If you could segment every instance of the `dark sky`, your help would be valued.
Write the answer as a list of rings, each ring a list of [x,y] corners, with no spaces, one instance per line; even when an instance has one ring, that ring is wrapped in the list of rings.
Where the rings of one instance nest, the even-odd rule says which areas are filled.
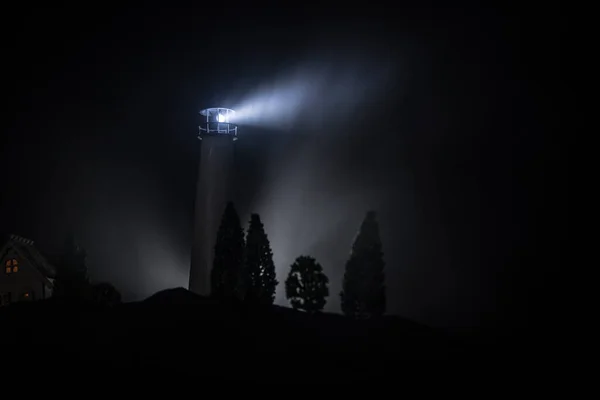
[[[551,234],[559,226],[562,204],[551,182],[567,172],[550,166],[562,158],[560,148],[550,142],[547,132],[556,117],[549,97],[559,81],[559,30],[554,9],[447,8],[345,9],[225,7],[112,9],[84,7],[15,9],[3,29],[4,122],[0,153],[4,182],[0,204],[0,231],[30,237],[48,252],[56,251],[69,230],[75,232],[88,251],[92,278],[112,281],[128,299],[140,299],[160,289],[187,284],[198,148],[197,113],[203,106],[234,106],[261,99],[288,110],[240,131],[239,162],[242,179],[238,208],[246,224],[250,212],[260,211],[272,243],[279,280],[283,281],[289,265],[302,252],[316,256],[333,281],[329,310],[338,311],[341,274],[355,233],[368,208],[378,210],[386,255],[389,312],[439,326],[455,328],[526,322],[538,302],[537,294],[559,253],[560,236]]]

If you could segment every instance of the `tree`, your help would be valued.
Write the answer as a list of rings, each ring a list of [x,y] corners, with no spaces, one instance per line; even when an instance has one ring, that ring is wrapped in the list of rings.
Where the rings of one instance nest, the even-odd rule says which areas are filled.
[[[56,267],[56,274],[54,282],[53,296],[58,297],[73,297],[82,298],[90,295],[90,285],[86,262],[87,255],[84,249],[78,244],[77,244],[73,235],[68,235],[66,242]]]
[[[326,303],[326,299],[329,295],[328,285],[329,281],[323,270],[322,266],[313,258],[308,256],[299,256],[292,265],[285,284],[286,297],[294,309],[300,309],[309,312],[317,312],[322,310]]]
[[[239,293],[241,282],[241,275],[244,253],[244,234],[239,217],[232,202],[228,202],[225,209],[217,235],[214,253],[213,267],[211,273],[211,295],[218,297],[231,297]]]
[[[264,227],[258,214],[252,214],[246,238],[246,244],[243,275],[245,296],[246,300],[263,304],[273,304],[275,297],[275,292],[277,284],[275,268],[273,261],[273,256],[268,238],[264,230]]]
[[[353,244],[350,257],[346,264],[343,282],[343,288],[340,294],[342,311],[345,315],[357,318],[366,318],[380,316],[384,314],[386,307],[385,282],[383,253],[375,211],[369,211],[361,226],[358,234]]]

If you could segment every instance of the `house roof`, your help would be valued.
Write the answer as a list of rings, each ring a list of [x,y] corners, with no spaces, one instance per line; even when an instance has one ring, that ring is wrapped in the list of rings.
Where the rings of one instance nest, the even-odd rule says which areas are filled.
[[[11,248],[15,250],[19,256],[27,260],[42,276],[48,283],[50,285],[52,285],[52,281],[55,275],[56,271],[55,269],[38,250],[34,245],[33,240],[27,239],[13,234],[5,244],[1,248],[0,256],[4,255],[9,248]]]

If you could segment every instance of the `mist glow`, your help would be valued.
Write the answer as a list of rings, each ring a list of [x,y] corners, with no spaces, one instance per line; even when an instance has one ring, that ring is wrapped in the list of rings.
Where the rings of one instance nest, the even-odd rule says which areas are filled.
[[[241,100],[228,100],[227,104],[235,104],[236,113],[234,122],[245,125],[260,126],[286,130],[292,127],[305,126],[312,128],[334,123],[339,124],[349,121],[352,113],[357,111],[360,106],[374,101],[384,90],[390,76],[390,67],[385,64],[368,62],[317,62],[305,63],[276,77],[257,85],[255,89],[240,96]]]

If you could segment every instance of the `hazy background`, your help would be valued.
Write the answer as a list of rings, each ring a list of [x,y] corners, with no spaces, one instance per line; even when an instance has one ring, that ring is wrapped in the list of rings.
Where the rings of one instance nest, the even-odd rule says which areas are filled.
[[[543,250],[551,243],[558,249],[561,238],[552,234],[547,212],[561,208],[563,199],[546,197],[549,176],[556,179],[567,172],[551,170],[550,161],[561,160],[561,152],[547,140],[545,116],[550,110],[548,78],[558,75],[559,66],[546,61],[555,53],[558,33],[549,22],[555,10],[468,9],[349,9],[347,18],[326,10],[229,9],[227,22],[211,19],[201,8],[188,10],[148,8],[133,9],[69,10],[80,17],[68,20],[60,9],[29,9],[13,13],[16,29],[5,28],[6,70],[4,76],[5,120],[0,151],[0,167],[5,172],[0,201],[0,231],[30,237],[49,253],[56,252],[68,231],[74,231],[88,251],[92,279],[112,281],[128,300],[139,299],[166,287],[187,286],[198,156],[197,111],[206,106],[236,107],[246,119],[238,142],[239,196],[237,205],[246,227],[250,212],[260,212],[273,248],[279,282],[283,282],[293,259],[302,254],[315,255],[331,279],[331,296],[326,309],[338,312],[341,277],[353,238],[367,210],[378,210],[386,261],[389,312],[438,326],[457,328],[524,322],[539,300],[530,294],[543,285],[556,255]],[[280,285],[276,302],[285,303]]]

